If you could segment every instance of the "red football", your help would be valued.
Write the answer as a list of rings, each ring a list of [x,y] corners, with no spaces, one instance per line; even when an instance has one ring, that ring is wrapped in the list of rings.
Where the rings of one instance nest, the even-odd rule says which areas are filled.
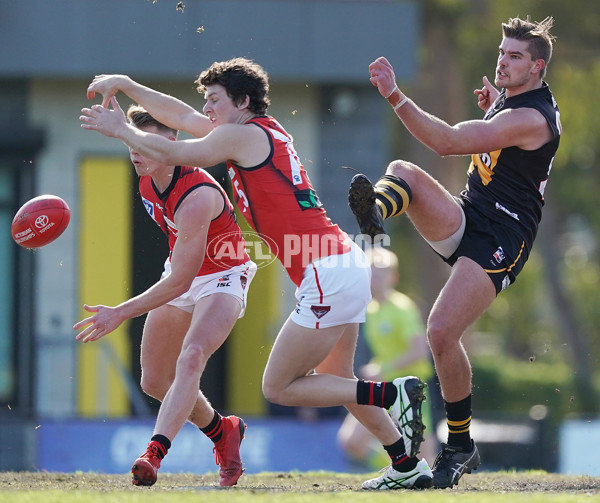
[[[52,195],[41,195],[30,200],[23,205],[16,214],[12,222],[11,229],[12,237],[16,243],[25,248],[36,248],[44,246],[58,238],[68,226],[70,219],[70,209],[65,201],[59,197]]]

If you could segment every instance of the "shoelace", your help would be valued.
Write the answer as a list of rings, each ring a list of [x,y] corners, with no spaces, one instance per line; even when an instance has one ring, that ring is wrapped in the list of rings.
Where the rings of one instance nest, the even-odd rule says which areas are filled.
[[[221,473],[231,474],[236,472],[236,468],[228,468],[224,469],[222,466],[223,459],[218,450],[216,446],[214,446],[213,449],[213,454],[215,455],[215,459],[216,465],[221,467]]]
[[[221,466],[221,464],[223,461],[223,459],[218,450],[216,444],[213,448],[213,453],[215,457],[215,461],[217,466]]]
[[[154,445],[148,445],[146,452],[144,455],[144,457],[152,456],[157,457],[159,457],[159,449]]]
[[[164,454],[160,448],[156,445],[150,444],[147,447],[146,452],[140,457],[143,458],[148,459],[152,458],[156,458],[156,461],[160,464],[162,458],[164,458]]]
[[[450,460],[455,451],[449,450],[446,445],[446,447],[441,450],[436,457],[434,461],[434,467],[436,467],[440,464],[445,461],[446,462]]]

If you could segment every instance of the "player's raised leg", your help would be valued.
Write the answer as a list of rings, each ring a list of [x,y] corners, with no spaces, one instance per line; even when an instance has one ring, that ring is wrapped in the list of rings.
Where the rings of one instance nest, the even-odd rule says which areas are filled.
[[[353,324],[317,330],[301,327],[288,319],[279,335],[273,348],[264,375],[263,390],[267,399],[283,405],[310,406],[333,406],[344,405],[376,436],[390,456],[393,471],[385,476],[400,481],[396,484],[386,482],[384,489],[427,487],[431,485],[431,476],[425,467],[426,463],[419,464],[419,476],[414,476],[419,460],[408,455],[399,431],[385,412],[397,399],[397,388],[390,382],[384,386],[338,375],[346,375],[344,363],[351,369],[351,357],[335,361],[343,355],[353,355],[357,325]],[[289,353],[296,356],[293,363],[286,357]],[[352,348],[348,349],[346,341],[352,341]],[[386,397],[382,391],[383,387],[387,389]],[[412,406],[409,401],[405,407]]]

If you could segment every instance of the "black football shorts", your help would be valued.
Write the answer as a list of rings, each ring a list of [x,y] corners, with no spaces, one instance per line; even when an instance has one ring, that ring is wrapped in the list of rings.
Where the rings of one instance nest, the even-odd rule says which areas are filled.
[[[522,269],[529,256],[529,248],[523,238],[511,229],[486,217],[471,205],[461,200],[457,199],[465,214],[466,220],[464,235],[456,251],[448,258],[441,257],[451,266],[461,257],[467,257],[479,264],[486,272],[494,283],[497,294],[512,284]]]

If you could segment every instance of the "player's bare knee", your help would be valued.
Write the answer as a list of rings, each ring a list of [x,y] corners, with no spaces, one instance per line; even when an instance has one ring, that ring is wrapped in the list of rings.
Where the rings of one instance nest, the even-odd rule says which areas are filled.
[[[410,184],[410,183],[414,177],[415,172],[420,169],[414,164],[410,162],[403,160],[398,159],[391,162],[387,167],[386,174],[395,176],[401,178]]]
[[[151,376],[144,372],[141,379],[140,384],[142,390],[145,394],[154,398],[160,401],[162,401],[168,390],[170,386],[171,382],[165,382],[164,378],[156,377]]]
[[[427,327],[427,337],[431,351],[434,356],[441,355],[447,352],[454,343],[453,338],[449,336],[448,328],[444,322],[439,318],[435,316],[430,316]]]
[[[289,405],[285,401],[285,394],[282,389],[280,385],[271,381],[265,376],[262,383],[262,391],[265,399],[271,403],[279,405]]]
[[[262,389],[263,395],[268,402],[275,404],[280,404],[278,400],[278,396],[279,396],[277,389],[269,385],[265,382],[263,381],[262,385]]]
[[[201,373],[205,367],[207,359],[210,356],[207,352],[205,347],[200,344],[193,343],[185,346],[182,350],[177,361],[177,373],[182,372],[187,375],[201,374]]]

